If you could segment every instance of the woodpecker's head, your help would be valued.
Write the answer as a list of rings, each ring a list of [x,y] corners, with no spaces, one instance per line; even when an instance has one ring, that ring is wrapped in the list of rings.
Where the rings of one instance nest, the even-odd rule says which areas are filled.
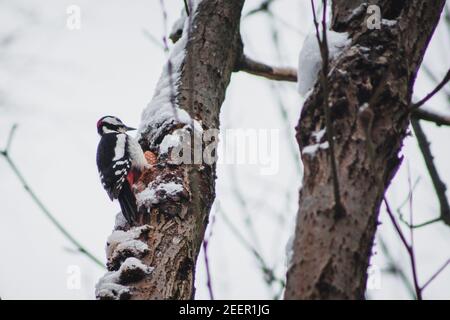
[[[112,116],[106,116],[97,121],[97,130],[99,134],[101,136],[108,133],[124,133],[131,130],[137,130],[134,128],[132,128],[125,125],[119,118]]]

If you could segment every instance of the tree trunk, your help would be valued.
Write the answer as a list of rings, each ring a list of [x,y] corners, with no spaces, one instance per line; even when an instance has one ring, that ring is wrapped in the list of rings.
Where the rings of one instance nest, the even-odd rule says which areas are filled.
[[[197,8],[192,8],[183,32],[183,37],[175,44],[174,53],[164,71],[152,102],[144,112],[140,132],[140,142],[147,156],[154,166],[142,175],[137,185],[137,197],[142,215],[142,226],[130,228],[122,223],[117,223],[116,229],[108,240],[107,251],[109,272],[98,282],[96,294],[99,299],[192,299],[194,295],[194,275],[197,258],[208,221],[209,212],[215,196],[215,166],[203,162],[195,164],[174,164],[172,156],[161,151],[160,144],[177,129],[194,135],[204,130],[219,128],[219,113],[241,44],[239,36],[239,26],[243,0],[204,0],[194,2]],[[161,110],[169,102],[169,117]],[[187,112],[192,121],[186,121],[186,113],[178,108]],[[171,107],[177,114],[171,115]],[[168,191],[168,185],[176,188]]]
[[[380,207],[384,193],[402,161],[402,157],[398,155],[409,125],[409,111],[414,81],[429,41],[438,22],[445,0],[437,0],[432,2],[422,0],[400,1],[380,0],[374,2],[381,7],[382,18],[396,21],[382,21],[380,30],[367,28],[365,6],[360,14],[350,14],[365,1],[334,0],[332,5],[333,13],[332,27],[336,31],[347,31],[352,39],[352,45],[331,63],[327,79],[329,90],[329,104],[334,134],[334,148],[342,209],[336,213],[329,149],[319,149],[315,155],[302,154],[304,169],[303,185],[300,191],[299,205],[292,260],[287,275],[286,299],[363,299],[365,291],[367,272]],[[301,151],[308,145],[316,143],[314,133],[326,127],[322,103],[322,84],[318,80],[313,92],[305,102],[297,128],[297,138]]]

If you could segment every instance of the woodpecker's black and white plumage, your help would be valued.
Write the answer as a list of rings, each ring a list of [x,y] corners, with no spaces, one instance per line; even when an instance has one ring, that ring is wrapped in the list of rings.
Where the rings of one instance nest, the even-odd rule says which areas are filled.
[[[126,132],[135,129],[127,126],[118,118],[111,116],[106,116],[97,121],[97,129],[101,139],[98,146],[97,153],[97,164],[101,181],[111,200],[118,199],[121,207],[122,213],[131,226],[137,221],[137,210],[136,199],[131,187],[142,171],[149,166],[145,158],[141,147],[135,139],[126,134]]]

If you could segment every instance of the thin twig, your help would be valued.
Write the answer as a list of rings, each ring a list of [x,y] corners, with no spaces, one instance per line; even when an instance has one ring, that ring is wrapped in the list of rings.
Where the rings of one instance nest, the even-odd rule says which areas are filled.
[[[269,284],[273,284],[271,283],[275,282],[279,283],[283,288],[285,285],[285,281],[276,277],[274,272],[272,268],[270,268],[258,251],[251,245],[241,233],[234,225],[219,205],[217,205],[217,209],[223,218],[225,223],[233,233],[242,245],[251,252],[258,262],[264,275],[264,280]]]
[[[390,207],[386,198],[384,196],[384,201],[386,206],[387,212],[393,225],[403,244],[408,253],[410,259],[412,271],[414,287],[417,299],[422,301],[422,294],[421,289],[418,283],[417,271],[415,257],[414,249],[408,242],[396,220],[394,215]]]
[[[209,234],[204,236],[203,244],[204,258],[206,271],[207,279],[207,286],[211,301],[212,300],[214,300],[214,296],[212,286],[212,277],[210,269],[209,259],[208,252],[208,246],[212,235],[212,231],[215,221],[215,215],[214,215],[210,224],[209,225]]]
[[[146,29],[142,29],[142,32],[144,36],[150,40],[150,42],[151,42],[159,48],[165,51],[167,50],[163,43],[158,40],[154,35],[152,35],[150,31]]]
[[[286,21],[282,18],[276,14],[272,11],[269,10],[267,13],[268,17],[270,17],[273,21],[278,23],[289,29],[294,32],[300,35],[305,36],[306,36],[306,33],[301,30],[287,21]]]
[[[400,214],[399,217],[400,221],[404,223],[408,228],[413,229],[421,228],[435,223],[438,222],[442,221],[442,217],[441,219],[440,217],[432,219],[422,223],[416,224],[411,224],[407,221],[404,219],[403,215]]]
[[[305,35],[306,34],[290,23],[286,21],[282,18],[280,17],[271,10],[270,5],[274,0],[265,0],[256,8],[249,11],[243,18],[247,18],[257,13],[264,13],[275,22],[277,22],[297,33],[301,35]]]
[[[335,153],[334,148],[334,132],[328,103],[329,97],[329,92],[327,76],[328,74],[329,54],[327,40],[326,29],[326,13],[327,1],[323,0],[322,27],[322,39],[320,38],[319,31],[319,26],[315,10],[314,0],[311,0],[316,37],[318,42],[321,54],[322,60],[321,80],[323,88],[323,107],[325,116],[325,120],[327,140],[329,144],[330,155],[333,184],[335,203],[335,214],[337,218],[345,213],[344,209],[341,202],[340,194]]]
[[[400,267],[392,256],[386,244],[382,238],[380,237],[378,240],[380,247],[383,252],[384,256],[388,261],[388,266],[386,270],[386,272],[388,272],[394,275],[397,275],[405,286],[408,292],[414,300],[415,296],[415,291],[413,286],[410,282],[407,276],[401,267]]]
[[[270,83],[271,88],[277,102],[281,117],[283,121],[287,138],[289,141],[289,147],[292,158],[299,176],[303,173],[301,171],[301,167],[300,158],[298,152],[298,146],[294,139],[291,139],[295,136],[290,132],[291,126],[288,111],[284,104],[282,97],[279,91],[276,87],[274,83]],[[283,63],[283,56],[281,52],[281,48],[279,38],[279,32],[277,28],[273,22],[269,25],[271,32],[271,36],[275,50],[277,55],[277,59],[279,63]],[[290,68],[292,73],[296,75],[297,79],[297,70],[293,68]]]
[[[167,56],[167,70],[169,79],[170,93],[170,101],[175,119],[177,123],[179,121],[178,116],[177,108],[175,100],[176,91],[174,87],[173,70],[173,64],[170,57],[169,52],[169,48],[167,38],[167,12],[165,6],[164,0],[160,0],[160,5],[163,17],[163,42],[164,50]]]
[[[401,215],[402,215],[401,211],[404,206],[409,202],[409,192],[408,195],[402,202],[399,206],[397,210],[398,214]],[[418,177],[417,178],[414,183],[411,189],[413,192],[416,189],[421,179],[422,178]]]
[[[8,139],[7,144],[5,149],[0,151],[0,153],[5,159],[8,164],[23,186],[26,191],[41,210],[57,229],[61,232],[63,236],[67,239],[76,247],[78,251],[85,255],[92,261],[96,264],[103,268],[105,267],[102,262],[76,240],[61,224],[51,213],[43,203],[37,196],[28,183],[11,158],[9,154],[13,136],[18,125],[14,125],[11,130]]]
[[[10,132],[7,142],[7,143],[6,147],[2,153],[3,154],[6,156],[8,156],[8,153],[10,149],[14,135],[18,126],[17,124],[14,124],[11,129]]]
[[[449,69],[446,74],[442,81],[437,85],[435,89],[434,89],[427,95],[424,98],[417,102],[413,104],[412,104],[411,108],[412,110],[416,109],[420,107],[424,104],[430,99],[438,92],[440,91],[442,87],[444,87],[449,80],[450,82],[450,69]]]
[[[432,71],[426,64],[422,64],[421,70],[422,69],[423,69],[425,73],[434,83],[438,83],[439,81],[439,80]],[[450,89],[448,88],[443,88],[443,91],[446,95],[447,100],[450,101],[450,91],[445,89]]]
[[[188,5],[187,0],[184,0],[184,5],[187,16],[191,15],[190,14],[189,6]]]
[[[411,119],[411,123],[419,145],[422,154],[428,171],[438,198],[440,206],[440,218],[448,225],[450,225],[450,206],[448,200],[446,196],[446,191],[447,187],[440,177],[436,167],[434,163],[434,159],[431,151],[429,143],[425,134],[418,120],[414,119]]]
[[[283,101],[282,97],[280,93],[274,85],[275,84],[271,83],[271,88],[272,92],[275,97],[281,117],[284,124],[286,138],[288,141],[290,154],[292,158],[295,165],[296,171],[299,177],[302,176],[300,159],[298,155],[298,146],[293,139],[294,135],[291,134],[291,127],[289,119],[288,111]]]
[[[249,11],[245,16],[246,17],[248,17],[257,13],[264,12],[268,12],[270,6],[274,0],[263,0],[260,5],[256,8]]]
[[[405,224],[408,228],[414,229],[419,228],[438,222],[442,220],[440,217],[424,222],[417,224],[411,224],[403,217],[403,213],[401,211],[404,205],[409,202],[410,194],[411,193],[409,193],[405,200],[401,203],[397,209],[397,211],[400,221]],[[411,189],[410,188],[411,192],[415,190],[420,180],[419,176],[414,183]]]
[[[411,180],[411,175],[409,163],[407,163],[408,180],[409,204],[409,223],[410,225],[414,225],[413,218],[413,192]],[[414,257],[414,261],[415,261],[414,248],[414,229],[410,227],[409,229],[410,239],[410,245],[411,251]],[[414,282],[415,286],[418,286],[418,279],[417,272],[415,264],[412,263],[412,268],[414,276]],[[421,293],[422,291],[420,289],[420,295],[417,296],[421,298]]]
[[[450,263],[450,259],[448,259],[435,273],[431,276],[429,280],[425,282],[425,283],[421,288],[421,290],[423,290],[439,275]]]
[[[203,242],[204,258],[206,271],[207,277],[207,286],[209,294],[211,300],[214,300],[214,296],[212,286],[212,282],[211,273],[209,265],[208,248],[208,244],[209,244],[208,240],[205,239]]]
[[[251,215],[248,208],[248,204],[241,191],[238,182],[239,181],[238,176],[234,167],[230,167],[230,175],[232,183],[231,191],[234,195],[238,203],[241,207],[243,213],[244,223],[251,238],[252,238],[253,246],[260,252],[262,251],[257,233],[254,227]]]

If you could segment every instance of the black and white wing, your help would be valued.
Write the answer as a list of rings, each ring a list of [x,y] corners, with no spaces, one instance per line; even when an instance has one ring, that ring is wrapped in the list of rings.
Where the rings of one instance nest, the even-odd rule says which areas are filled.
[[[126,134],[118,133],[112,133],[103,135],[98,146],[97,155],[97,164],[102,184],[111,199],[117,199],[123,187],[124,183],[128,183],[127,176],[131,168],[131,162],[127,150],[127,138]]]

